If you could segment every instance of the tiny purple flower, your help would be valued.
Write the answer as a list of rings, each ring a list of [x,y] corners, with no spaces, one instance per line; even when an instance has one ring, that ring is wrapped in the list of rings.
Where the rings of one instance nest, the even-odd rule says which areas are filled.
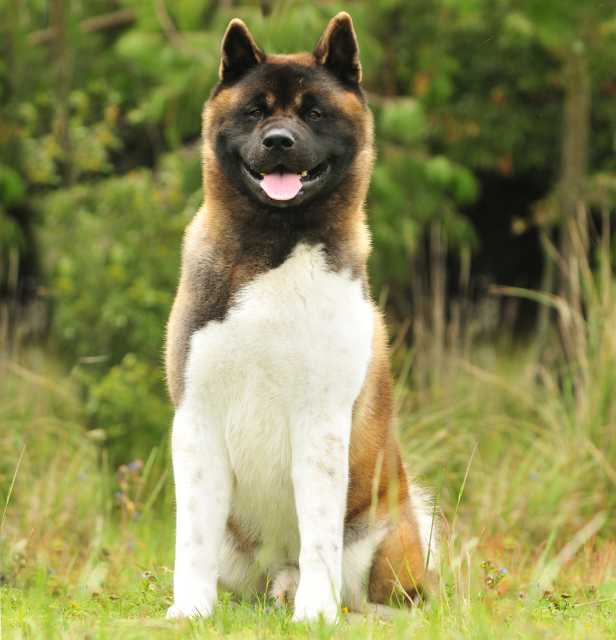
[[[123,495],[124,494],[120,491],[116,491],[114,494],[114,497],[117,498],[121,498]]]
[[[132,470],[136,470],[140,467],[139,466],[135,461],[133,461],[127,464],[128,468]]]
[[[56,573],[56,571],[52,569],[49,569],[49,574],[55,575]]]

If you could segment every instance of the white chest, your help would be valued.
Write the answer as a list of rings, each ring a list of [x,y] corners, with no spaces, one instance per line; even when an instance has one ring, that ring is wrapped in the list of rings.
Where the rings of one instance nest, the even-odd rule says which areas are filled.
[[[326,418],[328,413],[351,412],[364,380],[370,358],[373,323],[371,304],[364,297],[360,282],[345,275],[328,271],[321,248],[299,245],[281,266],[256,278],[239,293],[224,322],[211,322],[193,336],[185,376],[185,394],[183,405],[200,414],[203,429],[222,429],[236,483],[233,501],[235,511],[266,534],[277,535],[282,526],[288,530],[288,513],[294,514],[290,435],[294,423],[308,413]]]

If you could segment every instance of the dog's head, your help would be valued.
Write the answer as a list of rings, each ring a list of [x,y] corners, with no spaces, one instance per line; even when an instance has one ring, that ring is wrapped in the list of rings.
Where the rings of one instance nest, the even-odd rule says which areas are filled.
[[[223,39],[220,80],[205,108],[203,133],[204,143],[203,154],[205,187],[225,200],[240,195],[270,207],[295,207],[317,201],[346,181],[354,183],[354,192],[363,200],[372,161],[372,118],[359,85],[361,74],[358,47],[350,15],[340,12],[330,22],[313,52],[288,55],[267,54],[256,44],[244,22],[232,20]]]

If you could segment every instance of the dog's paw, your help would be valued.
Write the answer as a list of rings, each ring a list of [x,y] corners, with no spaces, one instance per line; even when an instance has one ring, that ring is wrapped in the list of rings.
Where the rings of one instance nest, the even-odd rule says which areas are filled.
[[[282,569],[275,577],[270,588],[269,597],[276,597],[275,607],[279,608],[285,606],[289,603],[294,601],[298,586],[300,576],[298,567],[293,566],[287,566]]]
[[[338,608],[334,602],[311,601],[307,601],[303,599],[296,598],[295,603],[295,608],[292,621],[297,622],[310,622],[318,620],[321,614],[328,622],[335,623],[338,615]]]
[[[196,618],[201,617],[210,617],[212,614],[212,606],[205,604],[198,605],[192,604],[188,604],[184,606],[179,606],[178,604],[174,604],[167,610],[166,619]]]

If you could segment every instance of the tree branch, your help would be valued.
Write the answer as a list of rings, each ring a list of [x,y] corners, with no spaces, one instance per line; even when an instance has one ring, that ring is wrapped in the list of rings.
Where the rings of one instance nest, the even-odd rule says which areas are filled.
[[[207,51],[195,47],[185,40],[176,28],[165,6],[164,0],[153,0],[153,4],[157,17],[164,32],[171,45],[182,54],[198,58],[202,60],[212,61],[212,56]]]
[[[125,25],[131,23],[135,20],[135,15],[134,11],[126,9],[127,10],[120,10],[92,18],[87,19],[79,23],[78,27],[81,32],[86,34],[102,30],[109,29]],[[58,35],[58,31],[56,27],[51,27],[30,33],[27,37],[29,44],[36,46],[54,41]]]

